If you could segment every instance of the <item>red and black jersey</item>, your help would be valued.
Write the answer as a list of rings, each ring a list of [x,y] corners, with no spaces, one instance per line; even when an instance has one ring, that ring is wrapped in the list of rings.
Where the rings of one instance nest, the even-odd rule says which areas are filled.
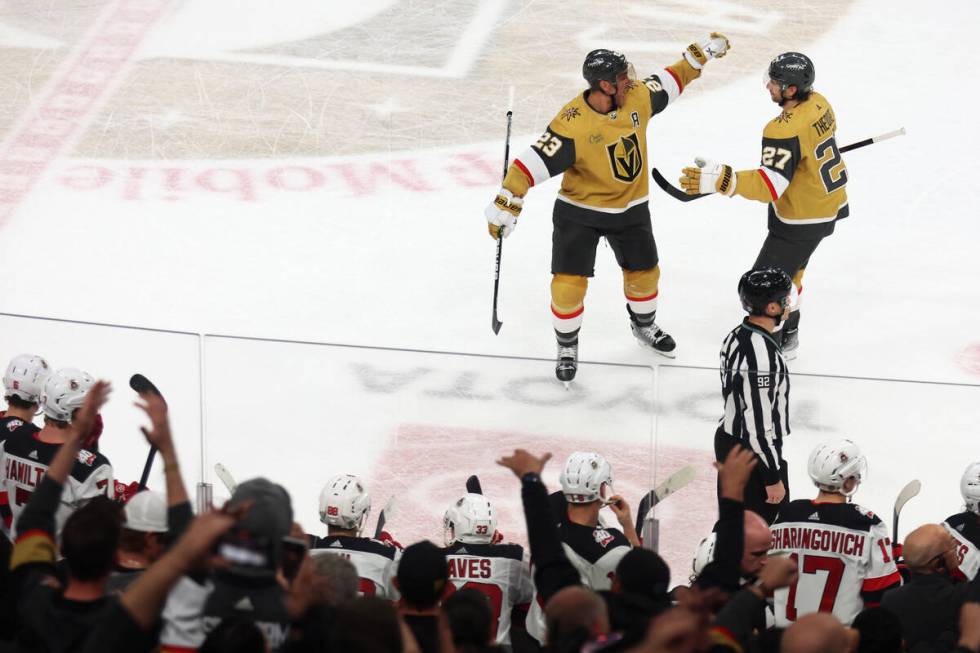
[[[372,538],[341,536],[334,535],[321,538],[315,538],[311,546],[311,555],[338,555],[350,561],[356,569],[360,578],[359,591],[360,595],[375,596],[393,601],[399,597],[392,581],[396,574],[397,560],[400,556],[400,550],[393,546]]]
[[[957,542],[957,549],[956,553],[960,571],[967,580],[971,580],[975,578],[980,567],[980,516],[970,511],[965,511],[947,518],[942,525],[948,530]]]
[[[26,424],[10,433],[0,449],[0,486],[5,490],[13,522],[9,531],[16,537],[16,520],[43,477],[61,445],[40,441],[37,436],[39,430],[32,424]],[[114,497],[113,474],[109,460],[102,454],[82,449],[79,453],[61,497],[61,502],[56,515],[56,532],[59,536],[64,523],[75,508],[99,494]]]
[[[820,503],[808,500],[796,500],[782,508],[776,521],[772,526],[772,542],[770,554],[789,555],[797,562],[800,577],[793,586],[775,591],[775,617],[777,627],[786,627],[801,616],[815,612],[831,612],[846,626],[866,607],[879,603],[882,592],[902,582],[892,555],[892,548],[886,525],[871,511],[852,503]]]
[[[524,559],[524,549],[517,544],[475,544],[456,542],[445,549],[449,570],[449,579],[454,589],[474,589],[488,596],[493,613],[495,638],[498,644],[510,645],[511,610],[516,606],[530,603],[533,589],[530,574],[530,566]]]

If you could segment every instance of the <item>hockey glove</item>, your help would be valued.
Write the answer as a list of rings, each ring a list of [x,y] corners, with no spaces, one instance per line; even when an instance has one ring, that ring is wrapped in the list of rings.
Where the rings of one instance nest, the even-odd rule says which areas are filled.
[[[689,45],[684,53],[684,57],[691,66],[697,70],[701,70],[704,64],[710,59],[721,58],[725,56],[731,45],[727,37],[722,34],[713,31],[711,34],[705,36],[698,41]]]
[[[491,236],[496,240],[501,232],[505,238],[516,228],[517,220],[523,206],[523,199],[515,196],[505,188],[501,188],[498,193],[493,203],[486,208],[485,213],[488,224],[488,230]]]
[[[731,166],[721,164],[711,160],[698,157],[694,159],[697,167],[685,167],[682,171],[683,175],[680,179],[680,184],[686,193],[692,195],[713,193],[717,192],[730,197],[734,194],[737,182],[737,178]]]

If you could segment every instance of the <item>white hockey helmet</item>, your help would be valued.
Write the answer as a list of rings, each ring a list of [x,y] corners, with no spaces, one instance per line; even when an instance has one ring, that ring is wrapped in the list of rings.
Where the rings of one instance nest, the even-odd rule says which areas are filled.
[[[75,410],[81,407],[88,392],[95,382],[94,378],[84,371],[74,368],[63,368],[52,374],[46,379],[40,399],[42,409],[46,417],[57,420],[70,423]]]
[[[4,375],[3,380],[5,392],[4,396],[15,396],[24,401],[36,404],[40,403],[40,396],[43,390],[45,381],[51,373],[50,366],[44,358],[38,355],[30,354],[22,354],[11,360]]]
[[[974,462],[969,465],[964,472],[961,478],[960,487],[962,496],[967,510],[976,514],[980,515],[980,462]]]
[[[867,461],[856,444],[849,440],[844,439],[819,444],[810,454],[807,467],[809,475],[817,487],[823,491],[838,493],[848,497],[853,495],[867,471]],[[856,483],[848,490],[843,489],[845,482],[851,478],[856,479]]]
[[[569,503],[589,503],[595,501],[605,501],[607,497],[613,494],[613,476],[611,466],[600,454],[592,452],[575,452],[570,455],[560,474],[560,482],[564,496]]]
[[[467,493],[452,504],[445,512],[443,521],[445,546],[448,546],[458,541],[471,544],[487,544],[491,542],[497,523],[496,515],[491,504],[487,498],[479,494]]]
[[[690,578],[692,584],[707,565],[714,560],[714,550],[717,538],[717,534],[714,532],[703,538],[699,544],[692,562],[692,574]]]
[[[345,474],[340,474],[330,479],[321,491],[319,501],[319,509],[320,521],[325,524],[345,529],[355,529],[360,531],[364,520],[371,508],[371,499],[362,481],[356,476]]]

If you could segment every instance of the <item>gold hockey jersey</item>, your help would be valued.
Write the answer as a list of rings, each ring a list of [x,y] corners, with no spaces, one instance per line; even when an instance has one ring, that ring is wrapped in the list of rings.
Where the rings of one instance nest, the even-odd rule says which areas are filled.
[[[847,217],[849,210],[845,187],[848,181],[847,170],[835,139],[836,119],[830,103],[819,93],[813,92],[807,100],[771,120],[763,131],[761,165],[758,169],[738,171],[735,194],[748,198],[769,203],[769,227],[771,232],[801,237],[820,237],[832,233],[835,221]]]
[[[650,118],[666,108],[700,72],[682,59],[663,71],[636,82],[626,94],[624,105],[606,114],[595,111],[586,101],[587,91],[566,104],[537,141],[516,157],[509,169],[503,185],[516,196],[524,196],[529,188],[564,172],[556,209],[571,218],[598,225],[607,223],[648,201],[648,189],[646,131]]]

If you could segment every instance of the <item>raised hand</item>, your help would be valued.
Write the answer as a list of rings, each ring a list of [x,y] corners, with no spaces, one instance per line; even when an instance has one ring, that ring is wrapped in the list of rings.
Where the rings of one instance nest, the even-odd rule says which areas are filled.
[[[551,457],[551,453],[545,453],[538,457],[523,449],[516,449],[512,455],[502,457],[496,461],[497,464],[510,469],[520,480],[525,474],[533,472],[540,475],[546,463]]]

